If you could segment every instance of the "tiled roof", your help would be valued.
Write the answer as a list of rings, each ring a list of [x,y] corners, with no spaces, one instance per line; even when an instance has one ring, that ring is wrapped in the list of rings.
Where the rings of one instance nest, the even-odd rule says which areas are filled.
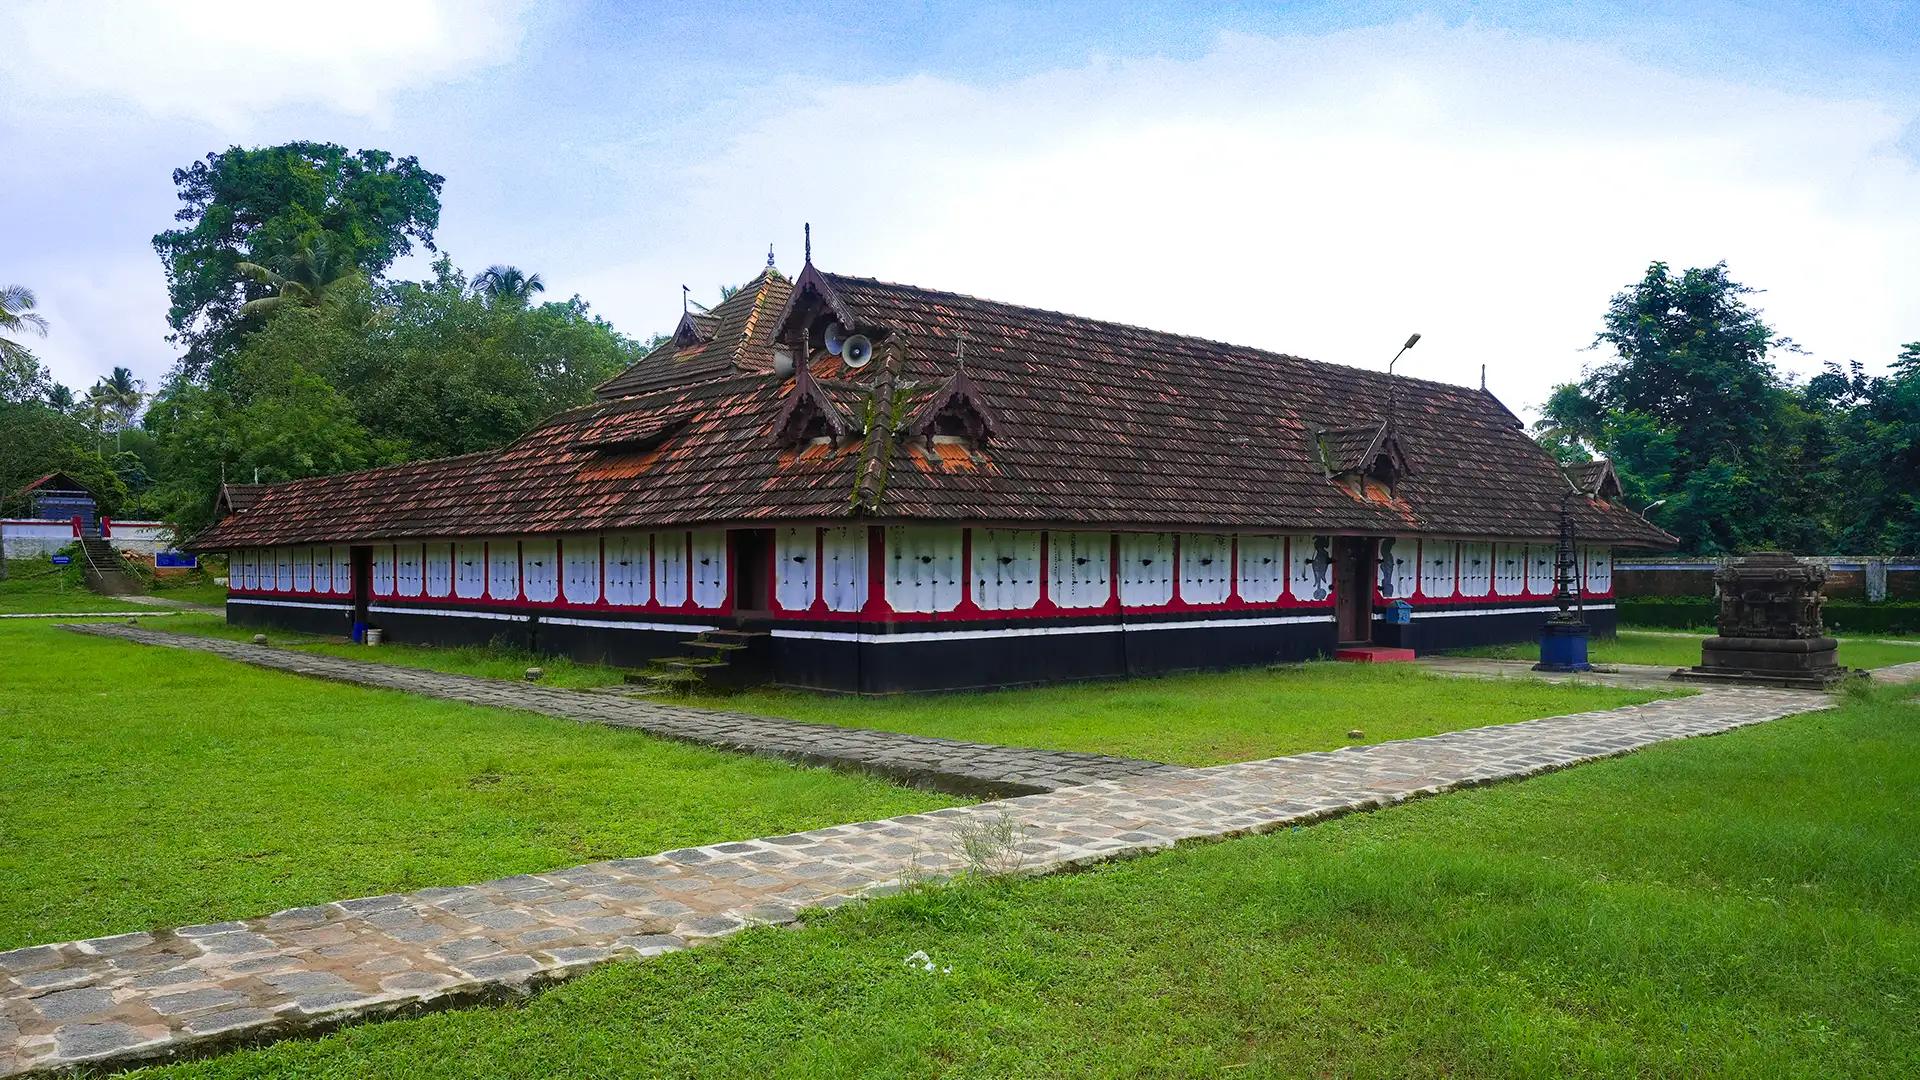
[[[562,532],[629,527],[839,519],[859,508],[876,518],[1131,527],[1263,529],[1485,537],[1552,537],[1569,480],[1506,408],[1484,391],[1401,377],[1394,386],[1393,440],[1407,467],[1386,498],[1361,497],[1329,476],[1314,444],[1323,430],[1379,431],[1387,420],[1385,374],[936,291],[815,272],[842,307],[888,351],[905,345],[894,374],[880,359],[856,372],[823,355],[808,365],[820,389],[854,426],[850,439],[796,445],[776,439],[773,427],[797,381],[772,375],[774,323],[792,288],[785,279],[766,275],[714,309],[715,335],[694,347],[651,354],[598,391],[607,400],[569,411],[499,451],[273,486],[256,505],[195,539],[197,548],[385,538]],[[966,399],[992,418],[991,438],[969,450],[908,427],[955,375],[958,338],[966,335]],[[1584,540],[1667,547],[1672,539],[1632,514],[1592,497],[1570,499]],[[796,305],[796,321],[823,302],[810,290]],[[885,438],[861,437],[876,417],[886,426]]]
[[[726,377],[747,370],[771,371],[771,355],[748,349],[748,342],[765,337],[766,325],[787,300],[791,284],[770,267],[706,314],[690,314],[687,318],[704,336],[690,344],[679,344],[677,338],[668,338],[628,369],[595,389],[595,395],[603,399],[612,399],[694,381]]]
[[[1620,495],[1620,485],[1609,460],[1603,459],[1575,463],[1567,467],[1566,471],[1570,481],[1577,490],[1585,494],[1601,498],[1616,497]]]
[[[256,483],[252,484],[225,483],[221,486],[216,506],[217,513],[221,515],[244,512],[256,502],[261,494],[269,485]]]

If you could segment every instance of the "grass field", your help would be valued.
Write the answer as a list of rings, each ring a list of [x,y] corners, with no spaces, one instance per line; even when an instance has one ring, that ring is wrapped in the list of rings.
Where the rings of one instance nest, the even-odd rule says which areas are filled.
[[[1667,630],[1653,631],[1622,628],[1615,639],[1596,638],[1591,642],[1590,659],[1598,664],[1641,664],[1671,667],[1695,666],[1701,661],[1700,642],[1713,633],[1708,629],[1691,635]],[[1848,667],[1871,668],[1920,661],[1920,636],[1877,638],[1840,638],[1839,662]],[[1513,659],[1537,659],[1537,648],[1531,644],[1497,646],[1460,650],[1457,654]]]
[[[1205,765],[1426,735],[1442,731],[1644,702],[1664,695],[1653,692],[1550,683],[1543,680],[1447,681],[1408,668],[1317,663],[1276,668],[976,693],[864,699],[768,689],[731,696],[687,699],[689,704],[831,724],[1011,745],[1096,752],[1193,765]],[[619,684],[624,670],[491,647],[447,648],[388,644],[371,649],[316,636],[270,631],[276,647],[495,678],[518,680],[529,665],[542,666],[544,684],[580,688]],[[163,629],[243,640],[253,637],[253,628],[227,626],[219,617],[193,615],[168,621]]]
[[[1464,728],[1640,703],[1670,694],[1529,680],[1446,680],[1403,665],[1366,665],[1323,662],[1271,668],[978,693],[870,699],[765,689],[701,703],[756,713],[825,723],[1002,744],[1097,752],[1193,765],[1207,765],[1420,736]]]
[[[542,668],[542,685],[581,689],[621,685],[628,670],[604,665],[577,663],[562,657],[543,656],[499,646],[444,647],[386,643],[373,648],[350,643],[336,637],[227,625],[223,616],[194,614],[167,621],[164,630],[247,641],[264,631],[275,646],[358,660],[499,679],[521,680],[529,666]]]
[[[0,882],[0,947],[260,914],[291,906],[434,884],[449,884],[926,809],[956,801],[846,774],[807,769],[567,721],[333,684],[249,667],[216,657],[73,635],[38,619],[0,622]]]
[[[479,1009],[380,1024],[152,1072],[166,1078],[568,1076],[1421,1076],[1901,1076],[1920,1070],[1911,1019],[1920,996],[1920,886],[1920,709],[1880,694],[1842,709],[1646,750],[1631,757],[1261,837],[1197,846],[1075,875],[927,890],[815,917],[804,931],[758,930],[719,946],[604,970],[515,1008]],[[916,949],[935,958],[935,975],[902,963]]]

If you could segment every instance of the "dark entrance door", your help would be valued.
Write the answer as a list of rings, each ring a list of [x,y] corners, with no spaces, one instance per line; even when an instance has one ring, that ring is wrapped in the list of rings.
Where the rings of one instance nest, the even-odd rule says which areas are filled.
[[[1378,543],[1377,539],[1364,537],[1335,537],[1333,547],[1336,610],[1339,638],[1342,644],[1370,643],[1372,634],[1372,606]]]
[[[734,611],[739,615],[768,615],[772,611],[773,532],[769,529],[733,530]]]
[[[353,626],[350,631],[355,641],[361,640],[361,631],[369,622],[369,608],[371,597],[371,547],[352,547],[350,553],[352,592],[352,616]]]

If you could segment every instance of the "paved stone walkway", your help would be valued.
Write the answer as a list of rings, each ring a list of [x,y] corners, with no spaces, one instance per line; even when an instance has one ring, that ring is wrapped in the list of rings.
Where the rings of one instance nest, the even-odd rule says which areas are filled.
[[[628,728],[732,751],[768,755],[802,763],[873,773],[897,782],[956,794],[998,797],[1039,793],[1085,783],[1174,769],[1166,764],[1096,754],[1001,746],[872,730],[855,729],[631,699],[620,696],[452,674],[233,641],[109,624],[89,624],[66,627],[76,632],[210,653],[262,667],[359,685]]]
[[[1824,695],[1757,690],[1725,692],[1407,740],[1205,769],[1169,769],[998,802],[605,862],[457,888],[434,888],[294,909],[255,919],[33,947],[0,954],[0,1077],[86,1063],[111,1067],[324,1029],[344,1022],[518,994],[614,959],[657,955],[754,925],[793,923],[798,910],[897,888],[904,878],[936,879],[960,871],[1043,872],[1166,848],[1179,841],[1257,833],[1479,783],[1522,777],[1685,737],[1707,735],[1832,705]]]
[[[1625,664],[1607,664],[1586,672],[1540,672],[1533,670],[1533,661],[1430,654],[1414,661],[1420,669],[1436,675],[1476,678],[1502,679],[1506,678],[1537,679],[1654,690],[1677,694],[1689,693],[1694,687],[1670,679],[1675,667],[1669,666]]]

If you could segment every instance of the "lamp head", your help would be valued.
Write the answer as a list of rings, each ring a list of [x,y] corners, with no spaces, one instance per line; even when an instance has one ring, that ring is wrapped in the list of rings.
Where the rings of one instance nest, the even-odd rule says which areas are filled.
[[[1416,345],[1421,338],[1421,334],[1416,332],[1410,335],[1402,349],[1410,349]]]

